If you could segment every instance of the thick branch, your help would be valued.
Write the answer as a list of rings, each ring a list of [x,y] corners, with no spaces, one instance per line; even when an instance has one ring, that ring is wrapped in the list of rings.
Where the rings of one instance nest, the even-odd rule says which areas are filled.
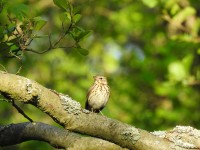
[[[95,148],[100,147],[98,148],[109,149],[113,150],[119,149],[123,149],[112,143],[99,139],[88,137],[82,137],[79,135],[66,130],[48,125],[43,123],[35,122],[33,123],[27,123],[13,124],[4,126],[0,126],[0,146],[5,146],[12,145],[31,140],[37,140],[47,142],[53,146],[59,148],[63,148],[68,149],[66,148],[74,149],[74,150],[79,148],[76,146],[81,146],[82,149]]]
[[[48,89],[42,86],[37,83],[26,78],[10,74],[4,72],[0,72],[0,80],[1,78],[0,87],[0,92],[7,98],[20,101],[26,103],[32,104],[44,112],[48,114],[58,123],[68,129],[72,131],[97,137],[104,139],[124,147],[131,149],[139,149],[137,150],[152,149],[157,150],[170,148],[174,144],[168,140],[163,139],[145,131],[112,119],[96,114],[90,112],[81,108],[80,104],[69,97],[58,93]],[[186,148],[177,147],[177,149],[182,150]]]

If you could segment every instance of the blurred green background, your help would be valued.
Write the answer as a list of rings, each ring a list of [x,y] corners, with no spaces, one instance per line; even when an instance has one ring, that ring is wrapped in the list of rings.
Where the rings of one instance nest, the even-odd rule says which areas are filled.
[[[82,55],[78,51],[71,49],[54,49],[42,54],[38,54],[30,52],[24,52],[22,57],[22,70],[18,74],[36,81],[46,87],[68,95],[79,102],[84,108],[87,90],[93,82],[93,76],[99,74],[107,76],[111,91],[111,95],[108,103],[106,107],[103,111],[104,115],[149,131],[170,129],[178,125],[188,125],[196,128],[200,128],[200,43],[200,6],[198,1],[192,0],[110,0],[111,1],[103,0],[99,1],[93,0],[71,0],[73,6],[82,17],[78,24],[82,28],[86,30],[91,30],[92,32],[80,42],[81,46],[89,51],[89,55]],[[40,16],[48,22],[37,34],[46,35],[51,33],[53,38],[58,36],[58,34],[61,30],[61,23],[59,19],[59,14],[61,11],[52,1],[40,0],[16,0],[6,4],[14,11],[21,7],[25,13],[29,13],[33,16]],[[0,124],[5,124],[22,122],[27,121],[9,104],[5,102],[1,102],[0,111]],[[54,125],[57,125],[46,115],[32,106],[19,104],[22,109],[34,120]],[[11,59],[5,58],[2,51],[0,51],[0,64],[4,66],[9,73],[16,73],[21,65],[21,62],[16,58]],[[47,144],[39,142],[27,142],[10,149],[54,149]],[[43,51],[49,47],[49,43],[48,38],[40,38],[32,41],[30,47],[38,51]],[[0,19],[1,26],[9,23],[6,18],[6,13],[1,10]],[[62,43],[70,45],[71,39],[67,37]],[[1,40],[0,47],[4,46]],[[1,65],[0,70],[5,70]]]

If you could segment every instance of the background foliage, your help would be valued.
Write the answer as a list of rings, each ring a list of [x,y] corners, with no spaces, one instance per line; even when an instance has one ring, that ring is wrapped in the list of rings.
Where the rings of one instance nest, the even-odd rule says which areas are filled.
[[[107,116],[149,131],[168,129],[178,125],[189,125],[200,129],[199,115],[200,111],[200,40],[200,6],[196,0],[170,0],[166,1],[162,0],[109,0],[111,1],[104,0],[98,1],[92,0],[86,1],[82,0],[76,1],[72,0],[70,4],[64,1],[28,0],[18,0],[12,1],[0,0],[0,58],[1,70],[6,70],[12,73],[17,73],[28,78],[35,80],[44,86],[69,95],[74,99],[80,102],[84,108],[86,93],[93,80],[92,75],[102,74],[108,77],[110,88],[111,86],[111,97],[103,113]],[[2,101],[0,112],[0,124],[14,123],[26,121],[16,110],[7,103]],[[46,115],[31,106],[19,104],[33,120],[40,121],[53,124],[53,121]],[[53,45],[68,28],[72,23],[72,27],[65,37],[57,45]],[[28,142],[17,147],[23,149],[34,147],[37,142]],[[52,148],[45,144],[43,144],[36,149]],[[16,28],[22,32],[16,33]],[[41,54],[37,53],[47,51]]]

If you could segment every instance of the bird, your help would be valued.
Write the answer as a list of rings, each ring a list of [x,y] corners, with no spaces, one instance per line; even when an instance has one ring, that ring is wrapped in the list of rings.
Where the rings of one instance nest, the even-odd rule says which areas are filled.
[[[108,101],[110,94],[110,89],[108,85],[108,83],[106,77],[99,75],[95,75],[97,76],[93,76],[94,80],[94,81],[93,85],[89,88],[87,95],[87,101],[86,99],[85,109],[86,109],[95,113],[99,113],[104,108]]]

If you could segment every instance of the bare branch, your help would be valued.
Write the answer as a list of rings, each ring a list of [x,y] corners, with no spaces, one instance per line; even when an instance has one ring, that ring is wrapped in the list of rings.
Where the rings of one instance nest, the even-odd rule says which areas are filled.
[[[94,149],[98,147],[100,147],[104,149],[116,150],[120,150],[124,149],[112,143],[103,140],[90,137],[82,137],[78,134],[59,128],[42,123],[38,122],[33,122],[35,123],[24,123],[5,125],[1,125],[0,128],[0,146],[5,146],[17,144],[27,141],[31,140],[35,140],[47,142],[53,146],[53,147],[60,148],[66,148],[64,149],[70,148],[75,150],[81,148],[79,147],[80,145],[82,149]]]

